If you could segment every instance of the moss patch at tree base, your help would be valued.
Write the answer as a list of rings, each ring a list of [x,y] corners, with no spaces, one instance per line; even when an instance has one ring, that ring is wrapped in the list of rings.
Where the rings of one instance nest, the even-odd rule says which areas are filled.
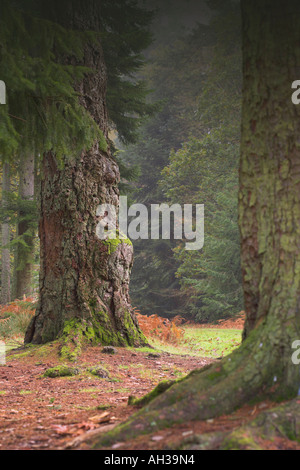
[[[134,323],[129,311],[124,311],[122,322],[123,325],[119,331],[113,329],[108,312],[100,311],[102,312],[94,312],[90,321],[73,319],[65,322],[62,335],[59,340],[62,345],[60,351],[60,357],[65,360],[75,362],[81,354],[83,347],[100,344],[106,347],[143,346],[148,344],[147,340],[138,327]]]

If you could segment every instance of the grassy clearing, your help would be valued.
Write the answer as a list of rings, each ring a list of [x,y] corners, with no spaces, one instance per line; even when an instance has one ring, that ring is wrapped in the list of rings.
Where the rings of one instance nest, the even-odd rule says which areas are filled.
[[[215,329],[191,327],[184,327],[184,335],[178,344],[168,344],[152,338],[150,340],[151,345],[159,352],[167,352],[171,354],[188,355],[209,358],[216,358],[228,355],[229,354],[240,345],[242,331],[237,329]]]
[[[192,327],[184,327],[184,337],[176,344],[165,342],[153,337],[148,339],[152,348],[145,347],[137,349],[139,352],[148,353],[158,352],[159,353],[165,352],[177,355],[188,355],[206,358],[215,358],[228,355],[241,344],[241,330],[235,329],[211,329]],[[7,352],[23,345],[23,339],[20,335],[18,338],[4,340]],[[44,357],[50,354],[51,348],[43,347],[39,353],[40,357]],[[128,368],[128,366],[119,365],[120,370]],[[26,355],[32,352],[28,350],[22,355]],[[128,348],[134,351],[134,348]]]
[[[177,326],[172,322],[156,315],[144,316],[136,312],[142,331],[148,339],[150,347],[139,348],[138,351],[147,354],[155,352],[165,352],[177,355],[187,355],[208,358],[216,358],[228,355],[241,343],[241,329],[230,329],[226,327],[220,328],[201,328],[196,325],[190,326]],[[33,298],[29,298],[22,301],[16,301],[4,306],[0,310],[0,340],[5,342],[6,353],[12,349],[16,349],[23,345],[24,335],[29,322],[33,315],[37,300]],[[41,347],[33,352],[42,359],[55,351],[55,343]],[[22,357],[32,353],[31,349],[21,353],[18,357]],[[126,369],[127,366],[120,365],[119,370]]]
[[[202,328],[186,327],[185,329],[185,340],[191,353],[204,357],[213,358],[224,356],[229,354],[240,345],[241,341],[242,331],[235,329],[206,329]]]
[[[8,351],[22,347],[24,344],[24,336],[19,335],[15,337],[10,339],[3,338],[2,340],[0,337],[0,340],[4,341],[5,345],[5,349],[7,353]]]

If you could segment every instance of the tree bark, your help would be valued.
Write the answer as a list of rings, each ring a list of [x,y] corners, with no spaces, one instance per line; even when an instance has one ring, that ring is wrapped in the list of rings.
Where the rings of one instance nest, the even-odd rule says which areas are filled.
[[[11,298],[10,279],[11,281],[10,268],[10,250],[7,246],[10,240],[10,227],[8,221],[3,221],[2,226],[2,243],[1,268],[1,303],[5,305],[10,302]],[[5,193],[9,191],[10,187],[10,168],[9,163],[4,163],[3,166],[2,194],[2,207],[5,209],[7,202],[6,194]]]
[[[22,209],[19,212],[19,220],[17,228],[17,236],[22,237],[27,246],[26,247],[22,244],[18,244],[16,252],[15,275],[15,297],[20,299],[27,295],[28,296],[32,290],[32,268],[34,259],[34,242],[35,234],[31,223],[28,218],[25,218]],[[35,160],[33,155],[25,155],[27,154],[21,156],[19,174],[19,197],[24,201],[33,201],[35,188]]]
[[[243,34],[243,100],[239,208],[239,221],[241,233],[242,266],[245,296],[246,320],[242,345],[230,355],[215,364],[193,372],[184,379],[167,385],[168,390],[161,394],[159,388],[147,397],[148,404],[137,413],[125,424],[103,437],[93,438],[93,447],[111,446],[112,442],[131,439],[142,433],[153,432],[176,423],[183,423],[189,420],[212,418],[221,414],[230,413],[250,400],[295,398],[298,394],[300,382],[299,365],[292,362],[293,342],[300,339],[300,224],[300,106],[295,106],[291,101],[293,81],[300,78],[300,6],[297,0],[242,0]]]
[[[41,248],[40,299],[36,314],[27,331],[25,338],[26,343],[44,343],[55,339],[59,336],[67,337],[71,335],[77,345],[70,351],[65,347],[63,352],[70,358],[75,357],[79,349],[78,338],[114,345],[143,345],[146,341],[139,328],[138,323],[131,306],[129,295],[129,280],[133,257],[132,243],[128,240],[119,240],[113,245],[96,238],[96,213],[98,205],[104,203],[113,204],[118,211],[119,197],[118,185],[119,179],[119,169],[111,154],[109,149],[101,149],[98,142],[88,151],[83,151],[80,156],[66,157],[63,170],[58,167],[55,156],[51,152],[44,156],[42,168],[41,196],[41,216],[39,226]],[[107,138],[107,113],[105,101],[106,89],[106,71],[101,44],[87,44],[83,65],[93,69],[94,73],[86,75],[85,79],[76,88],[80,95],[81,104],[89,111]],[[65,25],[78,29],[97,29],[98,11],[96,7],[97,2],[78,2],[65,2],[69,7],[67,14],[63,16]]]
[[[300,148],[298,136],[300,129],[300,108],[291,103],[292,82],[300,76],[300,50],[299,46],[300,34],[299,3],[295,0],[284,3],[283,1],[248,2],[244,0],[242,7],[244,22],[244,75],[241,160],[240,175],[239,213],[242,242],[242,261],[245,299],[247,318],[244,333],[244,339],[257,325],[277,322],[283,331],[291,330],[295,334],[299,333],[299,308],[300,278],[298,273],[300,258],[299,245],[299,217],[300,213],[299,174],[299,164]]]

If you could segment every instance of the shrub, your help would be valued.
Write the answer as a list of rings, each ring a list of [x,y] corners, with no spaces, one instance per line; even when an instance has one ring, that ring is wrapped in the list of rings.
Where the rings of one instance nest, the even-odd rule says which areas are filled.
[[[182,339],[184,334],[183,329],[179,328],[175,323],[165,318],[160,317],[154,314],[149,316],[143,315],[136,309],[134,309],[136,315],[141,329],[143,333],[146,337],[151,338],[158,339],[163,342],[173,343],[177,343]]]
[[[36,299],[32,297],[28,297],[21,301],[17,300],[9,304],[3,306],[0,310],[0,338],[6,339],[20,336],[24,336],[29,323],[31,319],[35,312],[36,304]]]

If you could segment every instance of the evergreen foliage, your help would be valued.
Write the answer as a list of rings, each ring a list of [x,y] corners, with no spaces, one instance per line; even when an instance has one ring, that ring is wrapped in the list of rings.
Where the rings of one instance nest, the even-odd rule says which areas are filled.
[[[148,99],[149,91],[145,81],[141,78],[137,78],[137,73],[145,63],[143,52],[153,41],[150,25],[154,17],[154,12],[141,6],[137,0],[102,0],[101,5],[100,21],[101,25],[101,41],[107,69],[108,81],[106,100],[108,109],[109,118],[113,128],[117,131],[119,140],[124,143],[131,143],[137,139],[139,127],[146,117],[151,116],[157,109],[156,103],[150,103]]]
[[[58,158],[73,153],[79,152],[84,148],[89,148],[95,139],[103,139],[102,133],[88,112],[80,105],[77,94],[74,88],[74,82],[79,81],[89,70],[84,67],[65,64],[63,58],[67,56],[74,56],[78,59],[82,58],[85,42],[92,39],[91,33],[67,30],[49,20],[33,16],[29,12],[16,8],[16,3],[13,8],[10,2],[4,0],[1,5],[0,30],[1,59],[0,64],[0,75],[7,87],[7,105],[0,107],[1,118],[0,147],[0,154],[2,159],[8,159],[16,156],[19,151],[42,155],[49,150],[55,152]]]
[[[99,2],[100,25],[98,31],[79,31],[67,29],[58,23],[47,19],[51,15],[48,7],[41,2],[11,2],[4,0],[1,5],[0,28],[0,76],[7,86],[7,105],[0,107],[1,118],[0,155],[6,159],[18,151],[19,145],[25,150],[39,155],[51,150],[59,157],[80,151],[91,146],[94,139],[100,139],[105,150],[103,135],[89,113],[79,102],[73,83],[80,81],[89,70],[85,67],[68,64],[65,57],[82,58],[86,42],[95,41],[100,38],[105,55],[108,74],[108,89],[107,100],[110,118],[123,141],[133,141],[142,118],[154,111],[155,106],[144,102],[148,92],[143,81],[134,79],[134,75],[143,63],[142,50],[150,44],[151,38],[148,28],[152,13],[140,8],[135,1]]]
[[[239,146],[240,136],[241,82],[240,17],[238,8],[230,2],[224,2],[209,26],[199,25],[193,32],[170,45],[162,47],[156,46],[150,53],[150,63],[143,72],[151,87],[155,90],[153,98],[162,101],[161,111],[143,126],[138,144],[126,148],[125,156],[129,162],[137,161],[141,167],[141,176],[135,190],[136,201],[148,204],[165,202],[170,203],[205,204],[205,245],[201,252],[184,250],[184,245],[173,241],[136,241],[134,245],[136,255],[131,284],[132,301],[146,314],[156,313],[168,316],[180,314],[201,321],[212,321],[239,312],[243,305],[241,283],[237,202]]]
[[[239,9],[227,3],[227,9],[222,8],[221,14],[216,17],[213,23],[217,45],[199,101],[198,115],[202,128],[201,138],[190,138],[179,151],[171,153],[170,164],[163,170],[161,184],[169,201],[185,203],[205,203],[205,242],[202,250],[186,252],[180,245],[175,248],[174,253],[180,264],[176,272],[181,284],[181,288],[189,297],[185,313],[190,314],[198,321],[206,322],[228,317],[243,309],[243,298],[240,263],[240,242],[238,226],[238,172],[240,129],[241,95],[241,75],[240,26]]]
[[[225,318],[239,312],[243,307],[239,247],[239,233],[237,221],[237,202],[238,180],[236,164],[239,153],[239,145],[224,141],[221,131],[213,131],[208,135],[200,139],[191,139],[177,152],[171,155],[170,164],[164,169],[161,183],[170,202],[180,201],[182,203],[205,203],[205,240],[203,249],[199,251],[186,251],[183,245],[179,244],[174,250],[175,257],[179,263],[176,275],[180,280],[182,291],[186,293],[189,300],[186,305],[186,312],[198,321],[213,321],[220,318]]]

